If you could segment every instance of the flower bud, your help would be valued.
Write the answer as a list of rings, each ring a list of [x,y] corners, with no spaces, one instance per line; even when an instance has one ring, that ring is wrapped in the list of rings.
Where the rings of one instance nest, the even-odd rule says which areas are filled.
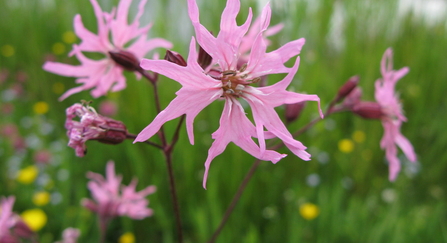
[[[139,62],[135,55],[133,53],[126,51],[121,50],[116,52],[112,51],[108,51],[111,58],[112,59],[119,65],[125,69],[129,71],[134,71],[139,68]]]
[[[118,121],[105,117],[103,117],[107,123],[104,125],[99,126],[104,129],[104,132],[99,135],[98,140],[99,142],[109,144],[118,144],[122,142],[126,139],[127,135],[127,131],[126,127],[122,122]]]
[[[186,67],[187,65],[186,61],[184,59],[179,53],[168,50],[167,49],[166,54],[164,59],[170,62],[177,64],[181,66]]]
[[[210,65],[212,61],[212,57],[200,46],[199,47],[198,60],[197,60],[199,64],[204,70]]]
[[[296,120],[300,115],[306,104],[306,102],[304,101],[302,102],[291,104],[286,104],[285,107],[285,118],[288,123],[290,123]]]
[[[361,102],[357,104],[352,108],[352,112],[366,119],[381,119],[384,115],[383,111],[382,113],[382,108],[378,103],[374,102]]]
[[[350,78],[345,83],[338,91],[335,101],[336,102],[337,102],[343,99],[347,96],[356,88],[359,81],[359,77],[358,76],[354,76]]]

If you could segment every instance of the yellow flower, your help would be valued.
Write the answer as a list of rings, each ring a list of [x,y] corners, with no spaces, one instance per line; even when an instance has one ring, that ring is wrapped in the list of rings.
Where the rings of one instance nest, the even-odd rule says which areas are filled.
[[[49,193],[45,191],[40,191],[42,192],[36,192],[33,196],[32,200],[35,205],[39,206],[43,206],[49,203],[50,199],[50,193]]]
[[[14,47],[10,45],[6,44],[8,45],[3,45],[1,48],[1,52],[3,56],[8,57],[10,57],[14,55],[15,51]]]
[[[64,44],[62,43],[59,42],[55,43],[52,47],[52,52],[56,55],[60,55],[64,53],[65,53],[65,49],[66,49]]]
[[[366,136],[364,132],[362,131],[355,131],[352,136],[353,140],[358,143],[360,143],[364,142]]]
[[[21,215],[21,217],[31,230],[35,231],[39,231],[41,229],[45,226],[47,221],[47,217],[44,211],[40,209],[36,208],[37,209],[31,209],[24,211]]]
[[[343,139],[339,141],[338,146],[339,150],[344,153],[349,153],[353,151],[354,147],[354,143],[349,139]]]
[[[76,36],[74,32],[70,31],[67,31],[63,33],[62,38],[65,43],[70,44],[74,43],[76,40]]]
[[[303,203],[299,208],[300,215],[305,219],[308,220],[312,220],[316,218],[319,214],[319,208],[317,205],[310,203]]]
[[[35,103],[33,107],[34,112],[37,114],[44,114],[48,112],[49,108],[49,107],[48,103],[47,103],[43,101],[38,101],[40,102]]]
[[[130,232],[126,232],[125,234],[121,235],[121,237],[120,237],[118,242],[121,243],[133,243],[135,242],[135,238],[134,234]]]
[[[65,89],[64,84],[60,82],[55,82],[57,83],[54,83],[52,87],[52,91],[56,94],[61,94],[63,93]]]
[[[17,181],[18,181],[23,184],[29,184],[33,182],[36,178],[38,174],[38,169],[36,166],[32,165],[27,167],[26,167],[18,172],[17,177]]]

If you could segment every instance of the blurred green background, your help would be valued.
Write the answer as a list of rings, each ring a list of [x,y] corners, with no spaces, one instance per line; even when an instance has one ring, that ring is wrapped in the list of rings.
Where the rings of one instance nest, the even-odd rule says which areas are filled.
[[[299,138],[312,154],[311,162],[302,161],[284,148],[279,151],[290,155],[275,165],[265,161],[260,165],[217,242],[447,242],[446,176],[447,156],[447,134],[444,129],[447,118],[447,51],[446,18],[447,4],[443,1],[333,1],[327,0],[311,1],[273,0],[272,5],[272,24],[284,23],[285,27],[279,34],[271,37],[271,51],[290,41],[305,36],[306,43],[302,51],[300,68],[291,86],[295,91],[319,95],[323,106],[327,106],[337,90],[350,76],[359,75],[364,99],[374,100],[374,81],[380,77],[380,60],[386,48],[393,47],[395,70],[408,65],[410,71],[397,85],[408,122],[403,125],[402,133],[413,143],[419,162],[412,164],[400,153],[402,170],[395,182],[388,182],[388,167],[379,143],[384,131],[380,122],[364,120],[349,113],[336,114],[325,119]],[[88,91],[76,94],[61,102],[57,100],[63,91],[76,86],[74,79],[45,72],[41,68],[46,59],[76,65],[77,59],[66,57],[73,43],[80,43],[73,35],[72,21],[75,14],[80,13],[87,28],[96,33],[96,20],[89,0],[62,1],[50,0],[1,0],[0,5],[0,96],[1,100],[0,175],[0,196],[16,195],[14,211],[21,213],[30,209],[40,208],[49,219],[39,231],[40,242],[53,242],[60,239],[62,230],[68,227],[78,228],[82,231],[80,242],[97,242],[99,237],[95,215],[80,206],[80,199],[90,197],[85,175],[88,170],[104,174],[107,160],[115,160],[117,173],[122,174],[126,185],[135,177],[139,179],[138,189],[155,184],[159,191],[148,197],[155,216],[139,221],[122,218],[114,219],[108,230],[107,242],[117,242],[126,231],[134,234],[137,242],[175,242],[174,219],[168,187],[166,167],[161,151],[141,143],[134,144],[130,141],[114,146],[89,141],[87,155],[83,158],[76,157],[73,149],[68,147],[64,126],[66,108],[82,99],[93,100]],[[209,239],[244,176],[254,161],[252,157],[232,144],[212,162],[207,191],[202,188],[203,164],[212,141],[211,134],[217,129],[223,102],[215,102],[199,114],[195,121],[195,146],[189,145],[184,127],[174,153],[174,167],[178,188],[185,242],[203,242]],[[186,1],[172,0],[159,1],[149,0],[142,23],[154,22],[150,36],[168,39],[174,43],[173,50],[186,56],[193,31],[187,13]],[[145,80],[136,81],[134,74],[126,73],[128,88],[93,101],[93,107],[99,107],[104,101],[116,103],[119,112],[113,118],[123,121],[131,132],[138,133],[155,117],[152,88]],[[219,18],[226,1],[198,1],[202,23],[215,34],[219,31]],[[162,77],[160,87],[163,108],[172,100],[181,85]],[[310,102],[299,120],[288,127],[291,132],[296,131],[317,115],[317,105]],[[257,16],[267,1],[243,1],[238,22],[245,21],[250,5]],[[36,155],[46,150],[49,164],[36,163]],[[100,4],[104,11],[108,11],[119,2],[102,0]],[[14,139],[5,132],[15,124],[20,135]],[[16,176],[26,168],[32,178],[20,179]],[[177,122],[166,123],[167,134],[172,134]],[[36,192],[50,201],[46,204],[36,199]],[[137,1],[133,1],[131,17],[135,16]],[[272,76],[268,82],[276,82],[282,76]],[[283,117],[284,109],[280,107],[277,112]]]

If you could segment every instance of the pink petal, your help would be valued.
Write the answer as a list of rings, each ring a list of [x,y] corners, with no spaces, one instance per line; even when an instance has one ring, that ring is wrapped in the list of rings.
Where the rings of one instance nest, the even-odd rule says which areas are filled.
[[[287,155],[277,153],[276,151],[268,150],[261,152],[259,148],[250,136],[254,133],[255,128],[248,118],[246,116],[241,104],[235,99],[227,98],[220,121],[219,129],[211,135],[215,140],[209,150],[207,159],[205,163],[205,171],[203,183],[203,186],[206,190],[206,183],[211,162],[216,156],[222,153],[230,142],[234,142],[238,146],[256,158],[263,160],[268,160],[275,163]]]
[[[205,107],[215,100],[219,98],[222,93],[222,89],[218,88],[213,90],[212,89],[204,90],[190,89],[182,88],[176,93],[177,97],[173,100],[171,102],[165,110],[161,111],[151,123],[144,129],[140,132],[134,142],[141,142],[146,140],[153,136],[161,127],[166,122],[176,118],[186,113],[186,123],[189,139],[191,144],[194,144],[193,123],[195,116]]]

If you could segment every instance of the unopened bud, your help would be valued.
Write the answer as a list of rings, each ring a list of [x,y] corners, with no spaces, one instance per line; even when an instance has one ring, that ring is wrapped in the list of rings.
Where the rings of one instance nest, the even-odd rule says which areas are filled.
[[[181,66],[186,67],[187,65],[186,61],[184,59],[179,53],[168,50],[167,49],[166,54],[164,59],[170,62],[177,64]]]
[[[112,51],[109,51],[109,54],[112,59],[119,65],[125,69],[130,71],[134,71],[139,68],[139,62],[135,55],[133,53],[121,50],[116,52]]]
[[[105,130],[105,131],[101,133],[97,139],[99,142],[109,144],[118,144],[122,142],[126,139],[127,135],[127,131],[126,127],[122,122],[118,121],[106,117],[102,117],[106,120],[106,125],[103,125],[99,126]]]
[[[352,112],[366,119],[381,119],[384,115],[384,114],[381,107],[378,103],[374,102],[361,102],[357,104],[352,108]]]
[[[200,45],[199,48],[198,60],[197,60],[199,64],[204,70],[210,65],[212,61],[212,58]]]
[[[290,123],[296,120],[300,115],[306,104],[306,102],[304,101],[302,102],[291,104],[286,104],[285,107],[285,118],[288,123]]]
[[[343,99],[347,96],[356,88],[359,81],[359,77],[358,76],[354,76],[350,78],[344,84],[338,91],[335,101],[336,102],[337,102]]]
[[[13,230],[14,234],[20,238],[23,239],[31,239],[35,237],[36,235],[29,227],[27,224],[20,219],[16,222],[14,229],[13,227]]]
[[[355,87],[345,98],[342,103],[343,107],[351,109],[356,105],[361,102],[362,92],[361,88],[357,87]]]

